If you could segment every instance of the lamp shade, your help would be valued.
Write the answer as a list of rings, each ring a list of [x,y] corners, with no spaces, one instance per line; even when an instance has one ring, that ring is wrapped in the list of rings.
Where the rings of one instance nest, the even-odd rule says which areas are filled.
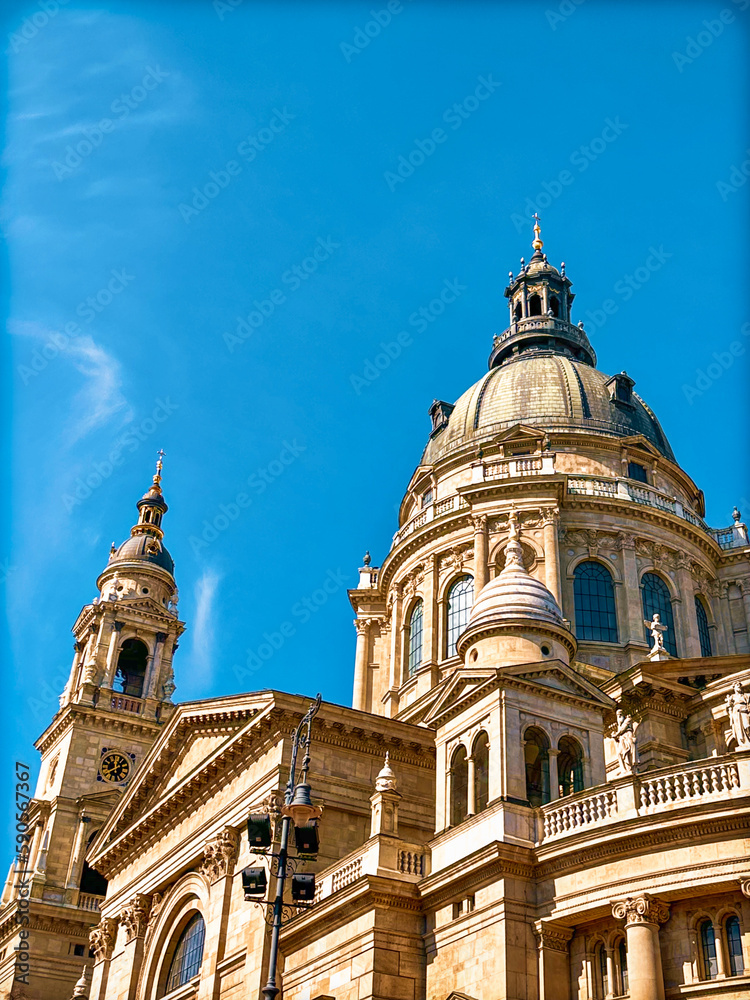
[[[310,796],[310,785],[306,783],[300,783],[295,788],[292,800],[288,805],[283,806],[281,811],[283,815],[290,816],[296,826],[307,826],[311,820],[319,818],[322,812],[321,808],[313,805]]]

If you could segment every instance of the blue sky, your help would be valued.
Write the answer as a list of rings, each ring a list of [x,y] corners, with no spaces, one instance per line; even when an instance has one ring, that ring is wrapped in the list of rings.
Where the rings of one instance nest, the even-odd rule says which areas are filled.
[[[529,215],[538,207],[550,260],[565,261],[576,292],[575,319],[584,319],[604,372],[627,370],[660,418],[679,460],[706,491],[709,523],[727,525],[735,502],[750,510],[745,452],[750,314],[741,276],[748,268],[747,1],[720,4],[534,3],[225,3],[55,3],[3,4],[8,88],[3,192],[6,444],[12,483],[2,558],[7,596],[8,671],[5,690],[10,754],[37,765],[32,743],[51,718],[71,662],[73,621],[92,597],[111,542],[126,538],[160,446],[165,450],[166,529],[188,629],[175,660],[178,699],[273,686],[349,703],[355,638],[346,594],[367,547],[380,563],[396,527],[398,504],[427,438],[432,398],[455,399],[484,373],[493,335],[506,327],[505,276],[530,249]],[[421,331],[408,318],[438,295],[447,280],[462,288],[453,305]],[[287,621],[293,630],[269,659],[240,680],[234,669]],[[374,358],[404,330],[409,335],[399,357],[372,379]],[[253,503],[232,517],[237,494],[250,490]],[[227,525],[206,543],[205,521]],[[656,249],[660,266],[642,276]]]

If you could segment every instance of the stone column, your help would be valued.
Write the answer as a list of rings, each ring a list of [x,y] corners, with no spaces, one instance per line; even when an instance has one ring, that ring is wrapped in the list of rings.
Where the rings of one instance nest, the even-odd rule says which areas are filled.
[[[644,893],[612,904],[612,914],[617,919],[624,919],[626,927],[630,1000],[664,1000],[665,995],[659,937],[659,924],[665,922],[670,914],[668,905]]]
[[[606,998],[610,998],[615,996],[614,990],[615,982],[615,973],[614,952],[612,947],[606,947],[605,951],[606,957],[606,965],[608,982],[607,991],[605,995]]]
[[[635,537],[623,532],[619,537],[623,563],[623,580],[627,601],[627,620],[620,622],[621,636],[624,641],[637,642],[642,645],[646,645],[644,630],[640,591],[635,549]]]
[[[158,700],[162,697],[159,689],[160,668],[165,645],[168,635],[162,632],[157,632],[155,636],[155,642],[154,651],[147,674],[144,686],[144,697],[151,698]]]
[[[475,600],[482,589],[488,581],[488,552],[487,519],[486,515],[473,516],[474,534],[474,575],[475,583],[474,590]]]
[[[749,638],[750,636],[750,581],[744,580],[740,580],[736,582],[742,596],[745,614],[746,626],[748,633]]]
[[[475,814],[476,810],[475,789],[475,761],[472,755],[467,756],[467,816],[471,816]]]
[[[424,569],[423,586],[423,657],[422,666],[429,666],[436,669],[439,658],[437,618],[437,593],[438,589],[437,572],[437,561],[433,554],[426,558]],[[435,670],[435,675],[432,680],[433,685],[439,681]]]
[[[152,897],[137,893],[122,910],[119,919],[120,923],[125,929],[125,946],[122,953],[118,956],[117,970],[118,974],[118,1000],[134,1000],[138,983],[139,972],[144,958],[144,939],[147,927]]]
[[[683,655],[687,657],[701,657],[701,651],[695,606],[695,586],[690,570],[690,560],[682,554],[678,557],[676,579],[682,600],[681,608],[683,649]]]
[[[722,928],[720,923],[712,922],[714,933],[717,964],[717,979],[725,979],[727,974],[722,937]]]
[[[94,954],[94,965],[90,993],[90,1000],[103,1000],[106,996],[111,959],[116,940],[119,920],[105,917],[101,919],[99,924],[90,931],[90,947]]]
[[[73,849],[70,859],[66,884],[68,890],[79,889],[81,871],[87,836],[88,825],[91,819],[82,811],[79,817],[79,822]]]
[[[729,656],[735,654],[734,630],[731,618],[731,612],[729,604],[728,590],[729,588],[727,583],[720,583],[720,588],[719,603],[722,623],[725,636],[726,652]]]
[[[388,714],[392,717],[398,713],[398,692],[401,682],[401,666],[404,626],[402,610],[403,606],[403,599],[401,590],[397,588],[394,600],[392,612],[389,689],[388,696]]]
[[[220,992],[220,978],[217,969],[224,959],[234,870],[239,851],[239,836],[232,827],[226,827],[206,843],[200,870],[208,879],[210,886],[207,911],[204,916],[205,924],[204,958],[198,995],[198,1000],[216,1000]]]
[[[548,751],[549,769],[550,795],[550,802],[559,798],[559,786],[558,763],[559,749],[550,748]]]
[[[101,686],[106,689],[112,689],[116,667],[116,657],[119,635],[123,626],[122,622],[115,621],[112,623],[109,643],[104,680]]]
[[[354,624],[356,631],[356,639],[355,662],[353,700],[352,705],[354,709],[367,711],[366,701],[367,693],[367,676],[369,652],[369,645],[368,636],[370,620],[366,619],[355,619]]]
[[[547,588],[551,591],[558,604],[562,608],[562,598],[560,586],[560,571],[558,533],[557,528],[559,517],[559,511],[555,509],[543,511],[543,538],[545,569],[545,579]]]
[[[539,990],[539,1000],[570,1000],[570,976],[569,943],[574,933],[574,929],[547,920],[536,920],[534,928],[538,946]]]

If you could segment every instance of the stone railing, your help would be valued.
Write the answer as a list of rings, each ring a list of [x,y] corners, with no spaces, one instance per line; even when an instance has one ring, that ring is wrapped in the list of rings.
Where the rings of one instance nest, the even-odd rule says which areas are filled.
[[[530,476],[555,474],[555,453],[544,453],[534,456],[509,458],[494,462],[477,462],[472,467],[472,482],[478,482],[496,479],[525,477]]]
[[[105,897],[99,895],[80,893],[78,901],[78,907],[85,910],[93,912],[99,912],[101,909],[101,905]]]
[[[420,511],[402,526],[393,536],[392,549],[407,537],[427,524],[441,517],[454,513],[460,508],[468,508],[468,502],[457,494],[435,501]]]
[[[129,712],[136,714],[141,714],[143,709],[143,701],[137,698],[120,695],[114,695],[109,700],[111,709],[115,711]]]
[[[315,902],[324,899],[367,875],[375,875],[413,882],[418,881],[430,872],[430,854],[424,846],[406,843],[395,838],[386,836],[376,836],[367,841],[358,851],[351,854],[317,876]]]
[[[738,767],[736,762],[732,760],[716,762],[710,760],[683,767],[679,771],[650,777],[647,773],[639,778],[640,811],[647,812],[659,811],[665,804],[690,800],[703,799],[717,795],[722,795],[740,787]]]
[[[567,490],[569,494],[607,497],[631,502],[659,509],[679,517],[700,528],[712,537],[724,549],[743,547],[748,545],[747,527],[743,524],[736,524],[732,527],[717,529],[711,529],[700,516],[679,500],[646,484],[620,478],[607,478],[584,475],[568,477]]]
[[[723,801],[750,795],[750,753],[706,759],[616,779],[611,783],[556,800],[541,807],[539,814],[538,842],[546,842],[593,830],[612,823],[691,807],[698,803]]]

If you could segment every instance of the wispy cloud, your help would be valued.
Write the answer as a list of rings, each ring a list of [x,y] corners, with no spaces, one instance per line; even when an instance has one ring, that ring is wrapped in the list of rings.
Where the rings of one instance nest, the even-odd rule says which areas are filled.
[[[214,646],[215,631],[214,605],[221,577],[215,570],[206,569],[196,583],[194,592],[196,605],[192,633],[192,643],[191,656],[193,671],[200,674],[200,681],[203,686],[211,681],[214,667]]]
[[[122,424],[131,422],[134,416],[132,408],[122,391],[122,378],[120,362],[88,334],[82,334],[74,338],[66,338],[67,344],[59,350],[60,357],[66,359],[84,379],[83,384],[73,396],[70,403],[68,420],[63,444],[69,447],[110,421],[115,414],[120,414]],[[37,322],[11,321],[8,325],[9,332],[48,344],[56,333]]]

